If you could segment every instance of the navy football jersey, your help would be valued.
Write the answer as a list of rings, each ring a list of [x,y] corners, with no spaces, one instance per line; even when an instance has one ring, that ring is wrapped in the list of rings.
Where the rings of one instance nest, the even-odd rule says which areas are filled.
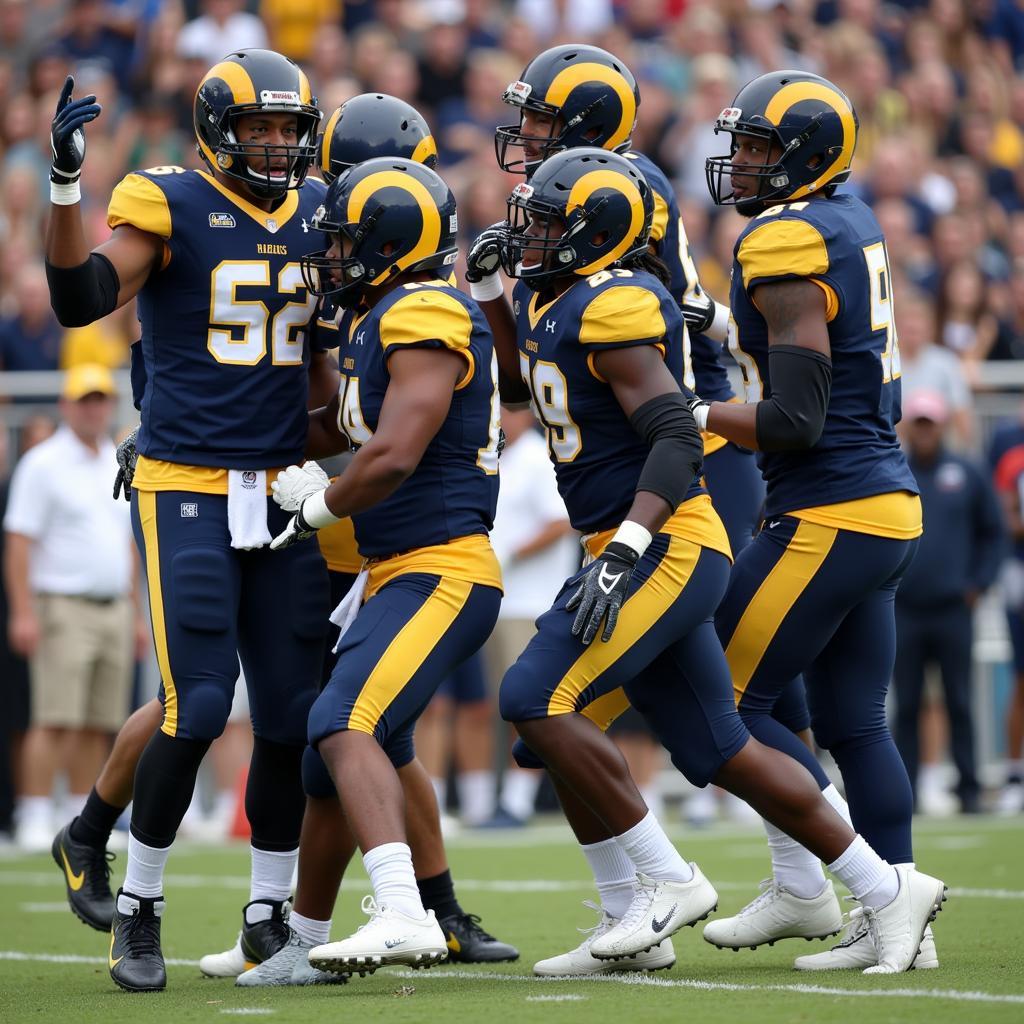
[[[628,151],[625,156],[635,163],[652,188],[655,206],[650,237],[658,255],[666,265],[670,275],[669,290],[678,303],[682,304],[684,298],[700,290],[697,270],[689,249],[688,241],[673,187],[659,167],[645,155]],[[684,335],[686,358],[683,380],[684,385],[708,401],[728,401],[735,396],[721,360],[721,345],[701,334],[694,334],[687,330]]]
[[[476,303],[445,281],[409,283],[390,292],[369,311],[346,319],[348,337],[342,337],[338,354],[341,376],[338,424],[355,448],[368,442],[376,428],[390,379],[387,362],[393,353],[411,347],[448,348],[466,358],[466,372],[457,387],[446,419],[426,449],[415,471],[386,499],[353,518],[360,553],[369,559],[448,542],[456,538],[487,534],[492,527],[498,491],[498,449],[500,410],[497,388],[497,365],[490,328]]]
[[[744,374],[748,403],[771,396],[766,322],[749,297],[760,284],[803,277],[817,284],[825,293],[832,366],[831,390],[822,437],[810,450],[757,455],[767,486],[766,518],[801,509],[846,502],[899,491],[917,494],[917,487],[899,445],[894,428],[900,417],[900,367],[888,259],[882,233],[872,211],[856,197],[845,195],[774,206],[751,220],[741,233],[735,247],[731,291],[730,348]]]
[[[611,389],[597,374],[593,358],[599,351],[642,345],[658,345],[673,376],[680,381],[683,370],[683,318],[674,298],[654,275],[638,270],[619,269],[599,272],[577,282],[552,302],[540,306],[537,294],[521,282],[515,287],[513,307],[516,317],[521,375],[530,389],[535,413],[544,427],[558,486],[573,527],[585,534],[618,526],[627,517],[649,449],[631,425]],[[696,480],[687,498],[703,493]]]
[[[308,178],[302,189],[289,191],[274,212],[264,212],[201,171],[162,167],[130,173],[115,187],[107,213],[110,227],[128,224],[159,236],[164,242],[163,260],[138,294],[138,309],[142,332],[140,353],[146,381],[142,396],[138,451],[148,459],[190,466],[229,469],[266,469],[300,461],[305,440],[311,322],[317,303],[303,285],[299,259],[322,246],[322,237],[309,226],[326,192],[322,181]]]

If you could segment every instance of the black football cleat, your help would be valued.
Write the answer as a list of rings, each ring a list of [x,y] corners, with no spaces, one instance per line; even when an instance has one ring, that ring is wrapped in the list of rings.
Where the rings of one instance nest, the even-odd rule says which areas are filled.
[[[165,905],[163,898],[150,899],[135,896],[120,889],[115,902],[108,962],[111,977],[122,990],[133,992],[162,991],[166,986],[166,969],[160,946],[160,921]]]
[[[70,824],[63,827],[54,838],[51,848],[52,857],[64,876],[68,902],[73,913],[83,922],[95,929],[106,932],[111,930],[114,911],[114,899],[110,886],[111,862],[114,858],[114,854],[77,841],[70,835]]]
[[[287,922],[290,908],[290,901],[277,901],[266,899],[251,901],[243,910],[243,926],[240,938],[241,949],[246,962],[250,964],[259,964],[271,958],[288,943],[290,936],[290,929]],[[258,908],[269,907],[269,915]]]
[[[480,927],[480,917],[473,914],[454,914],[439,920],[439,925],[445,934],[450,961],[462,963],[489,963],[518,960],[520,953],[514,946],[500,941]]]

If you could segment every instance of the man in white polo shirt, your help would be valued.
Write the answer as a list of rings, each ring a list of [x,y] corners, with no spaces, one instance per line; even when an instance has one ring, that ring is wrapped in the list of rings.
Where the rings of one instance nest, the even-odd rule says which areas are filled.
[[[14,469],[4,524],[6,536],[5,571],[10,610],[8,628],[11,647],[31,660],[31,726],[24,743],[24,791],[19,811],[17,842],[27,850],[49,850],[54,830],[52,791],[57,771],[66,771],[73,814],[78,812],[107,753],[110,735],[120,727],[129,709],[135,629],[132,538],[129,505],[111,499],[112,472],[116,469],[115,447],[109,435],[113,411],[114,381],[106,367],[85,363],[67,372],[60,401],[62,425],[52,437],[29,451]]]

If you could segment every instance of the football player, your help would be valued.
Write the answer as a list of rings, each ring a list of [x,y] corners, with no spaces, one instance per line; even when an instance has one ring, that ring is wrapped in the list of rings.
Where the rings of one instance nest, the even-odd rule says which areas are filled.
[[[707,159],[707,179],[713,200],[751,218],[736,242],[731,289],[730,348],[744,372],[746,404],[698,401],[691,404],[699,425],[757,452],[768,490],[764,527],[739,556],[716,621],[732,674],[737,706],[754,735],[799,757],[825,789],[829,781],[807,749],[767,717],[786,679],[804,673],[816,742],[831,752],[842,773],[852,818],[871,845],[898,869],[900,890],[916,904],[940,906],[942,883],[914,871],[911,834],[912,796],[906,770],[889,733],[884,707],[895,655],[894,595],[923,528],[917,488],[893,430],[900,415],[900,366],[886,243],[872,211],[854,196],[835,191],[849,176],[857,135],[857,119],[849,99],[833,84],[810,73],[783,71],[763,75],[743,88],[714,125],[731,140],[728,154]],[[736,947],[819,933],[819,897],[828,893],[818,856],[792,845],[765,891],[736,917],[708,925],[704,936],[716,945]],[[892,965],[878,944],[877,915],[854,913],[842,942],[831,952],[798,958],[798,969],[858,968],[885,973]],[[914,956],[921,944],[922,967],[935,958],[930,935],[922,929],[913,933]]]
[[[116,186],[108,209],[112,238],[90,253],[84,241],[78,181],[85,152],[84,125],[101,113],[92,96],[73,101],[71,78],[62,91],[52,129],[51,214],[45,246],[52,304],[64,325],[87,325],[138,295],[147,384],[143,398],[132,502],[133,524],[147,575],[155,645],[161,674],[162,724],[145,746],[136,775],[126,878],[113,907],[109,970],[116,984],[131,991],[160,990],[167,982],[160,942],[164,866],[206,750],[224,728],[241,657],[249,689],[255,737],[247,797],[254,860],[248,920],[279,930],[296,858],[303,803],[300,769],[308,710],[315,696],[325,631],[326,573],[316,548],[298,547],[283,557],[269,553],[269,540],[286,519],[269,497],[272,478],[303,451],[309,374],[334,372],[324,356],[311,354],[309,336],[317,299],[304,286],[298,260],[314,247],[308,226],[326,190],[305,176],[315,161],[319,113],[305,75],[291,60],[269,50],[246,50],[229,55],[206,73],[195,95],[194,116],[197,144],[208,171],[163,166],[130,174]]]
[[[334,180],[315,224],[332,242],[323,255],[307,257],[303,264],[310,289],[357,313],[339,347],[341,390],[328,407],[310,415],[307,454],[314,458],[350,446],[356,454],[333,484],[315,464],[291,467],[275,481],[275,500],[295,515],[272,545],[283,551],[301,548],[304,537],[352,515],[359,548],[368,565],[334,617],[343,623],[337,663],[309,718],[309,739],[328,768],[374,889],[363,905],[371,920],[348,939],[315,947],[308,955],[313,967],[363,974],[390,965],[430,966],[449,955],[445,934],[420,899],[406,836],[399,771],[412,760],[414,722],[444,677],[478,648],[493,626],[501,596],[500,572],[487,536],[496,503],[499,429],[496,363],[487,324],[475,303],[444,280],[456,256],[457,217],[453,195],[434,171],[414,161],[380,158],[353,167]]]
[[[518,342],[513,349],[502,336],[496,343],[508,400],[530,399],[546,431],[557,480],[573,526],[586,536],[590,562],[564,585],[550,610],[537,620],[537,634],[501,683],[501,712],[558,779],[567,805],[583,804],[613,844],[601,852],[628,861],[636,875],[634,897],[618,922],[602,921],[588,948],[597,959],[629,958],[656,946],[675,931],[708,915],[717,905],[717,893],[696,866],[683,860],[643,802],[616,748],[599,726],[628,700],[642,712],[680,770],[697,786],[713,782],[744,798],[763,816],[816,851],[852,890],[877,934],[881,969],[896,972],[910,968],[923,930],[943,898],[943,883],[891,867],[832,809],[809,774],[797,762],[751,737],[734,707],[729,669],[710,619],[729,580],[730,557],[725,529],[698,482],[703,443],[678,382],[683,364],[682,319],[677,303],[664,286],[665,269],[647,249],[653,206],[649,185],[631,161],[601,149],[575,149],[552,157],[512,193],[501,253],[504,271],[519,280],[514,295]]]
[[[621,153],[635,164],[650,184],[655,205],[649,246],[669,270],[668,289],[682,309],[688,329],[684,331],[684,355],[681,381],[687,388],[722,401],[737,401],[721,359],[721,341],[725,340],[729,309],[715,302],[701,289],[674,191],[664,173],[649,158],[630,147],[641,95],[633,75],[619,58],[594,46],[572,44],[551,48],[534,59],[504,93],[504,101],[520,112],[520,122],[496,129],[496,159],[505,170],[525,173],[528,177],[551,154],[581,146],[596,146]],[[764,502],[764,485],[751,452],[711,433],[704,432],[704,482],[726,528],[733,553],[743,549],[755,533]],[[482,300],[500,296],[500,278],[484,281],[488,269],[496,269],[496,254],[485,233],[469,255],[467,278]],[[773,717],[809,742],[809,718],[801,679],[790,682],[773,710]],[[605,973],[613,967],[586,954],[587,941],[575,950],[536,964],[538,974]],[[588,854],[605,910],[617,917],[628,901],[628,887],[619,876],[608,876],[610,866],[596,854]],[[667,941],[656,951],[615,969],[655,969],[672,966],[671,942]],[[485,300],[483,305],[496,331],[509,322],[506,313]],[[515,753],[524,766],[541,767],[521,743]],[[833,934],[841,925],[841,912],[833,895]],[[594,836],[596,822],[580,826]]]

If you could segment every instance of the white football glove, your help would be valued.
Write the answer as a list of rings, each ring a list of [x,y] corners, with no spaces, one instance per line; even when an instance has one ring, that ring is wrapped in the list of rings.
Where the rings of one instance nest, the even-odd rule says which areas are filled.
[[[285,468],[271,484],[273,500],[287,512],[297,512],[307,498],[318,492],[326,489],[330,483],[329,477],[316,461],[310,461],[301,466],[293,465]]]

